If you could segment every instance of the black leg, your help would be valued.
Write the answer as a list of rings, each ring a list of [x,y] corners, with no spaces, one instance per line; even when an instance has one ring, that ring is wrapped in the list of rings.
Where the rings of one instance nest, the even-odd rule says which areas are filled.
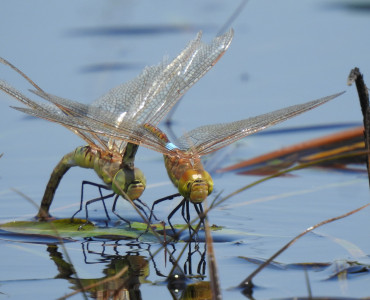
[[[195,231],[194,230],[191,225],[190,222],[190,216],[189,201],[185,201],[185,202],[182,208],[181,214],[185,222],[188,226],[189,234],[190,237],[191,235],[191,230]]]
[[[133,202],[136,207],[143,212],[143,213],[148,220],[148,216],[146,212],[143,207],[136,203],[135,202],[136,200]]]
[[[188,226],[189,231],[189,235],[190,237],[192,236],[192,232],[196,233],[197,230],[193,228],[190,222],[191,221],[190,210],[190,202],[188,201],[187,200],[182,209],[182,216],[184,220]],[[199,216],[201,218],[201,214],[203,213],[203,209],[201,205],[202,204],[194,204],[195,209]],[[202,219],[201,220],[201,222],[203,222]],[[197,206],[200,205],[200,207]]]
[[[105,199],[113,197],[115,194],[116,193],[112,193],[110,194],[109,194],[105,196],[100,197],[90,200],[85,203],[86,219],[87,221],[88,219],[88,205],[89,205],[95,202],[99,201],[103,201],[103,204]],[[110,221],[110,218],[107,213],[107,216]],[[104,206],[105,208],[105,205]]]
[[[175,213],[176,213],[179,208],[184,206],[186,202],[187,202],[185,198],[183,198],[183,199],[175,208],[168,216],[168,222],[175,236],[176,236],[176,232],[173,226],[170,221],[170,220]]]
[[[113,197],[115,194],[116,193],[112,193],[105,196],[100,197],[87,201],[85,205],[86,221],[85,223],[79,226],[78,230],[82,230],[84,226],[88,224],[88,205],[97,201],[104,201],[105,199]],[[74,217],[79,211],[77,211],[71,218],[72,221]],[[108,215],[109,221],[110,219]]]
[[[204,215],[202,203],[197,203],[199,204],[194,204],[194,207],[199,217],[200,221],[200,223],[204,225],[204,220],[205,216]]]
[[[137,200],[133,200],[134,205],[145,215],[146,219],[148,219],[148,215],[144,208],[140,205],[136,202],[138,202],[144,206],[149,210],[151,209],[145,203],[139,199],[135,199]],[[113,212],[117,217],[126,222],[130,225],[130,221],[129,221],[122,217],[115,211],[116,207],[116,204],[119,197],[119,195],[118,194],[114,201],[112,209]]]
[[[133,201],[135,205],[139,208],[139,207],[136,202],[138,202],[148,209],[149,212],[150,210],[150,215],[154,216],[154,218],[158,221],[160,220],[154,215],[155,214],[151,212],[151,210],[147,204],[139,199],[137,199]],[[141,208],[141,209],[144,213],[147,219],[149,220],[147,213]]]
[[[102,189],[109,190],[111,190],[109,188],[104,185],[99,184],[88,181],[83,181],[81,187],[81,194],[80,205],[79,209],[75,212],[71,218],[72,220],[75,216],[75,215],[81,211],[83,206],[84,190],[85,185],[91,185],[99,188],[100,198],[93,199],[94,200],[98,201],[98,199],[100,199],[102,201],[105,212],[108,219],[109,221],[110,219],[105,203],[105,199],[110,198],[107,196],[103,196],[102,193]],[[113,195],[109,196],[112,197],[112,196]]]
[[[108,220],[110,220],[110,219],[107,209],[104,199],[106,199],[103,196],[101,188],[102,188],[102,186],[100,186],[98,187],[100,195],[101,196],[104,209],[106,215]],[[113,195],[116,193],[113,193],[111,194],[113,198]],[[104,189],[105,187],[103,185]]]
[[[112,208],[112,212],[120,219],[127,223],[130,228],[131,226],[131,225],[130,221],[129,221],[122,217],[115,211],[118,198],[119,198],[119,194],[118,196],[117,194],[114,200]]]
[[[191,230],[190,230],[192,227],[190,223],[190,212],[189,201],[186,201],[185,206],[186,204],[186,223],[188,224],[189,228],[189,232],[191,235]]]
[[[85,181],[83,181],[81,187],[80,201],[80,205],[78,210],[72,215],[71,220],[73,220],[76,214],[80,212],[82,210],[83,202],[83,197],[84,185]]]
[[[153,202],[152,207],[150,211],[150,215],[148,221],[148,225],[146,230],[145,233],[148,232],[150,224],[151,224],[151,220],[154,214],[154,207],[158,204],[164,201],[171,200],[174,198],[181,196],[181,194],[177,193],[159,199]],[[169,214],[168,219],[169,224],[174,234],[176,235],[176,232],[170,221],[171,218],[178,209],[183,206],[184,200],[186,199],[183,199],[177,207]],[[156,220],[158,220],[155,216]]]
[[[172,194],[172,195],[161,198],[153,202],[150,215],[149,220],[149,224],[151,223],[151,219],[154,214],[154,207],[158,204],[162,202],[167,200],[171,200],[176,197],[181,196],[179,193],[175,193],[177,194]]]

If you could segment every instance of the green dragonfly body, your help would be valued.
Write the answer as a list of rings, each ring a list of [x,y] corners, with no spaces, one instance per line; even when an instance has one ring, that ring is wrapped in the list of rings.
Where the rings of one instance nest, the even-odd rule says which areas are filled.
[[[49,209],[53,199],[56,190],[63,176],[71,167],[78,166],[84,168],[93,169],[106,185],[112,189],[116,194],[132,200],[138,199],[142,194],[146,186],[146,179],[143,173],[140,169],[134,167],[133,162],[138,146],[134,144],[127,144],[125,156],[118,156],[114,157],[90,146],[83,146],[79,147],[74,151],[65,155],[54,169],[51,175],[44,194],[37,217],[41,219],[49,217]]]

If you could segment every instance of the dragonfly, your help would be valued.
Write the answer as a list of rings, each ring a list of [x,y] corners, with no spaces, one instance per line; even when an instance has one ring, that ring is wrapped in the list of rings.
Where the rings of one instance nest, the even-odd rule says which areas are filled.
[[[233,38],[233,29],[229,31],[215,38],[208,44],[201,41],[202,33],[198,34],[176,58],[169,62],[165,60],[157,65],[146,67],[138,77],[114,88],[91,104],[84,104],[47,93],[42,89],[20,70],[5,59],[0,58],[0,62],[12,68],[30,83],[36,89],[31,91],[47,102],[37,102],[24,95],[4,81],[0,80],[0,89],[27,106],[25,107],[12,107],[22,112],[60,124],[81,137],[89,145],[79,147],[74,151],[65,155],[53,170],[43,196],[37,218],[41,220],[45,220],[51,217],[49,210],[60,182],[67,171],[72,167],[76,166],[93,169],[105,184],[107,189],[111,189],[113,193],[109,195],[103,196],[99,184],[100,197],[86,202],[86,218],[88,204],[101,199],[108,217],[103,199],[116,195],[113,203],[112,210],[119,218],[130,224],[130,222],[117,214],[115,210],[117,200],[120,195],[125,199],[136,200],[145,205],[139,198],[145,190],[146,184],[146,179],[142,171],[134,166],[135,155],[142,140],[146,136],[138,136],[135,128],[147,123],[157,126],[160,122],[190,87],[212,68],[228,49]],[[113,128],[118,129],[127,127],[128,139],[116,138],[109,133]],[[165,148],[165,154],[171,154],[172,150]],[[82,207],[83,187],[82,187],[80,211]],[[129,141],[134,138],[134,143]],[[134,203],[139,208],[140,204]]]
[[[141,130],[146,130],[146,138],[142,141],[142,145],[164,154],[164,162],[169,177],[183,199],[170,213],[167,218],[170,226],[176,237],[176,232],[170,220],[175,213],[181,208],[183,217],[191,230],[192,228],[190,222],[189,203],[192,203],[201,221],[204,220],[202,204],[207,197],[212,193],[214,184],[211,176],[204,168],[201,161],[201,157],[205,155],[210,154],[247,136],[284,121],[321,105],[345,93],[341,92],[301,104],[291,106],[254,117],[232,122],[202,126],[194,129],[186,133],[182,136],[174,143],[169,140],[166,134],[157,127],[147,123],[143,124]],[[118,138],[127,139],[127,134],[119,130],[114,130],[110,133]],[[152,206],[151,213],[154,211],[154,207],[161,202],[172,199],[174,195],[162,198],[155,201]],[[151,142],[149,135],[154,138],[156,143]],[[171,154],[166,153],[164,149],[171,150]],[[138,142],[132,139],[133,144]]]
[[[162,117],[165,107],[158,110],[157,115],[151,119],[152,123],[148,119],[142,123],[133,123],[124,118],[118,125],[114,123],[115,117],[108,114],[103,116],[99,110],[92,109],[81,113],[84,117],[74,115],[68,116],[50,111],[46,113],[39,110],[24,108],[17,108],[26,113],[62,124],[69,128],[93,134],[100,139],[112,139],[141,146],[154,150],[164,155],[164,161],[169,177],[183,199],[167,217],[168,222],[175,235],[177,233],[170,221],[173,215],[181,208],[183,216],[190,228],[189,203],[192,203],[199,216],[203,216],[202,202],[213,192],[213,181],[211,176],[204,168],[201,161],[201,157],[218,150],[247,136],[284,121],[317,107],[345,93],[341,92],[304,103],[291,106],[268,113],[233,122],[201,126],[186,133],[172,143],[167,136],[157,125],[158,116]],[[75,101],[62,104],[73,111],[77,111]],[[158,203],[171,198],[172,196],[153,201],[152,211]]]

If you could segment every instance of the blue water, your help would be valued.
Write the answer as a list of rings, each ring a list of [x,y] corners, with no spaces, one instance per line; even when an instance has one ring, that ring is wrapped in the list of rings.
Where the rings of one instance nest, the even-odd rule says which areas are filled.
[[[233,121],[346,90],[346,94],[328,104],[282,124],[278,128],[362,121],[355,88],[346,86],[347,76],[353,67],[358,66],[367,79],[370,73],[368,28],[370,24],[368,2],[348,1],[256,1],[250,0],[231,25],[236,32],[231,47],[217,65],[188,92],[173,115],[175,133],[179,135],[200,125]],[[0,12],[0,55],[15,64],[45,90],[56,95],[86,103],[90,103],[113,87],[134,77],[147,65],[156,64],[165,56],[174,57],[202,29],[204,41],[210,41],[233,13],[240,2],[228,1],[90,1],[67,3],[59,1],[10,1],[3,3]],[[224,299],[245,299],[239,290],[232,289],[257,267],[238,256],[266,259],[301,231],[321,221],[347,212],[369,202],[368,179],[363,173],[343,173],[313,170],[301,170],[294,177],[273,179],[232,198],[210,214],[211,223],[244,233],[235,241],[215,243],[215,248]],[[60,126],[27,117],[7,106],[19,104],[1,93],[0,126],[0,152],[5,154],[0,160],[0,223],[31,218],[37,212],[33,206],[11,189],[17,189],[39,203],[52,169],[64,154],[83,144],[82,140]],[[4,298],[23,299],[36,294],[40,300],[57,298],[72,291],[73,279],[53,279],[61,272],[50,257],[46,244],[19,243],[2,239],[0,250],[0,291]],[[369,240],[368,209],[353,216],[320,228],[307,235],[275,260],[284,264],[352,260],[368,266]],[[85,259],[81,242],[65,244],[80,278],[103,278],[113,256],[122,257],[133,247],[147,260],[158,245],[139,250],[122,240],[114,252],[113,242],[91,241],[88,246],[94,249]],[[211,168],[217,168],[301,141],[329,133],[334,130],[323,130],[250,137],[216,155],[212,160],[220,159]],[[256,288],[253,295],[256,299],[309,296],[303,268],[280,271],[268,267],[255,278]],[[368,297],[368,274],[363,272],[329,280],[330,271],[308,271],[313,296],[350,297]],[[140,148],[136,164],[145,172],[149,186],[142,199],[149,202],[175,192],[167,177],[160,154]],[[50,212],[59,217],[70,217],[78,207],[81,180],[98,181],[96,175],[89,170],[73,169],[64,177]],[[157,274],[152,261],[148,276],[141,280],[140,290],[143,299],[172,299],[164,278]],[[257,179],[232,174],[215,177],[215,190],[225,195]],[[0,77],[27,94],[28,84],[7,67],[0,66]],[[171,268],[162,251],[153,259],[162,273],[168,274]],[[157,214],[164,218],[177,203],[159,206]],[[136,216],[127,203],[120,206],[131,217]],[[103,217],[102,211],[97,205],[92,217]],[[200,258],[198,254],[193,261],[193,272]],[[83,299],[80,293],[71,299]],[[180,251],[182,245],[177,245],[175,254]]]

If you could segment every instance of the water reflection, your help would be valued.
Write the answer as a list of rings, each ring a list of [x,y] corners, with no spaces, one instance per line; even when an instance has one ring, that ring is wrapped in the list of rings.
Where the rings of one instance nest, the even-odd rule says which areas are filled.
[[[186,284],[181,277],[177,279],[172,281],[171,281],[168,286],[170,292],[173,299],[208,299],[212,299],[211,287],[211,283],[208,281],[200,281],[193,283]]]
[[[142,283],[153,283],[148,279],[151,267],[156,271],[154,276],[156,285],[161,282],[166,283],[170,293],[174,299],[209,299],[211,295],[209,282],[205,281],[206,263],[206,245],[202,243],[190,243],[186,245],[172,244],[168,245],[168,254],[165,250],[155,252],[151,249],[153,245],[147,243],[114,241],[110,240],[105,241],[89,239],[81,243],[84,264],[88,265],[95,264],[102,264],[102,270],[103,276],[95,278],[77,278],[74,266],[64,258],[59,244],[47,244],[47,251],[51,259],[55,264],[58,270],[58,275],[54,278],[65,279],[72,284],[71,288],[77,293],[84,289],[88,297],[94,299],[142,299],[140,288]],[[173,265],[169,274],[158,268],[156,261],[162,259],[161,254]]]
[[[181,252],[187,250],[186,259],[181,270],[180,265],[173,262],[174,267],[167,278],[167,287],[173,299],[212,299],[211,286],[210,282],[204,280],[206,277],[206,243],[189,242]],[[171,253],[173,258],[177,252],[174,245],[174,251]]]
[[[48,245],[47,250],[51,258],[58,268],[59,274],[55,277],[66,279],[72,284],[71,288],[76,291],[80,291],[81,289],[85,289],[89,296],[94,299],[142,299],[141,295],[140,286],[149,274],[149,265],[147,260],[144,256],[136,254],[136,255],[129,254],[125,255],[116,255],[106,256],[100,253],[103,258],[100,262],[96,261],[95,263],[101,263],[106,264],[102,271],[105,276],[97,278],[77,278],[73,276],[74,272],[74,267],[64,259],[57,245]],[[85,255],[85,263],[87,263]],[[109,276],[110,280],[106,280]],[[84,255],[85,251],[83,247]]]

